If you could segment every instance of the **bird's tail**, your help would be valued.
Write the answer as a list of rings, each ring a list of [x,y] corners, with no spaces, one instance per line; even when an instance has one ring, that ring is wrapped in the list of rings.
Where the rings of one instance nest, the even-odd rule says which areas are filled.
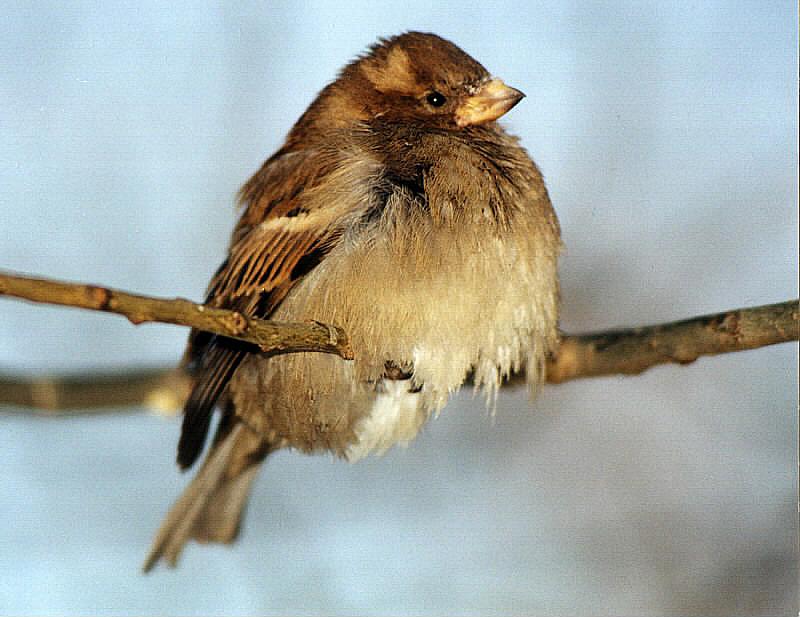
[[[241,422],[235,421],[229,431],[219,434],[205,461],[189,485],[171,508],[158,531],[143,566],[143,572],[149,572],[162,557],[170,567],[174,567],[185,544],[191,539],[201,542],[217,542],[230,543],[237,538],[242,516],[254,478],[269,450],[258,436]]]

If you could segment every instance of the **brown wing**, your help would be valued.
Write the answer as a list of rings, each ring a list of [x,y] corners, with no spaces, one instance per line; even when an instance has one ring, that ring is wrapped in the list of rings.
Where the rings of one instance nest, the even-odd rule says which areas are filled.
[[[206,303],[267,319],[284,298],[294,284],[318,264],[341,236],[337,207],[324,206],[325,178],[336,179],[338,167],[334,156],[312,151],[306,152],[278,153],[264,164],[263,168],[242,188],[241,199],[246,208],[235,230],[228,257],[211,281]],[[178,464],[185,470],[196,461],[203,449],[213,410],[236,369],[247,354],[257,352],[257,347],[247,343],[198,331],[191,332],[184,362],[193,376],[193,387],[185,405],[181,436],[178,447]]]

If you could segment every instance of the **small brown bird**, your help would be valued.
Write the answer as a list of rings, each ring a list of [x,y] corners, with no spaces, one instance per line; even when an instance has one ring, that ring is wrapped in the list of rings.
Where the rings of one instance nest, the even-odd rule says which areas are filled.
[[[328,451],[351,461],[411,441],[432,413],[439,411],[470,375],[490,403],[504,377],[524,369],[532,387],[542,380],[545,357],[557,341],[559,226],[540,173],[523,148],[495,122],[521,100],[524,94],[490,75],[484,67],[452,43],[433,34],[410,32],[380,41],[345,68],[318,96],[292,129],[282,146],[241,189],[242,215],[234,231],[228,256],[210,283],[207,303],[263,318],[299,322],[312,320],[339,325],[348,333],[355,356],[351,362],[329,354],[301,353],[265,358],[253,345],[199,331],[191,332],[185,362],[193,377],[193,388],[185,406],[177,463],[186,470],[202,452],[214,407],[222,413],[212,446],[199,472],[169,512],[156,537],[143,569],[150,570],[162,556],[173,567],[187,540],[230,542],[236,537],[251,485],[266,455],[286,446],[310,453]]]

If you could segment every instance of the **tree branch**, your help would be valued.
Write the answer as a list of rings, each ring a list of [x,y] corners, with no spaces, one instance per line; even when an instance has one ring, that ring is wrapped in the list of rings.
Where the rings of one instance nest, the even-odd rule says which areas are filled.
[[[257,344],[263,352],[272,355],[291,352],[312,351],[337,354],[346,359],[352,359],[353,353],[346,334],[341,328],[318,323],[282,323],[256,319],[237,312],[193,303],[183,298],[165,299],[131,294],[105,287],[61,282],[10,274],[0,271],[0,295],[7,295],[35,302],[69,306],[114,313],[125,316],[135,325],[147,322],[158,322],[182,325]]]
[[[779,343],[800,340],[800,302],[795,300],[777,304],[736,310],[658,325],[585,334],[562,336],[560,346],[547,365],[547,382],[556,384],[575,379],[616,374],[638,374],[656,365],[667,363],[689,364],[701,356],[751,349]],[[34,301],[107,311],[126,315],[134,324],[153,321],[185,325],[256,343],[267,353],[287,353],[297,351],[317,351],[337,354],[352,359],[352,353],[345,333],[339,327],[320,324],[286,324],[248,318],[236,312],[197,305],[183,299],[167,300],[134,295],[102,287],[63,283],[0,273],[0,293]],[[188,378],[178,370],[152,369],[134,372],[66,377],[22,378],[0,374],[0,404],[51,410],[83,410],[134,405],[144,405],[163,410],[173,410],[180,407],[188,391]],[[511,385],[523,382],[524,375],[515,375],[508,381]]]
[[[547,382],[560,383],[573,379],[618,374],[639,374],[656,365],[668,363],[689,364],[701,356],[747,350],[784,342],[800,340],[800,301],[794,300],[781,303],[750,308],[743,308],[664,324],[563,337],[557,353],[547,366]]]
[[[91,373],[76,375],[61,375],[30,377],[0,373],[0,408],[7,406],[27,409],[43,415],[90,415],[120,408],[143,406],[158,413],[173,415],[180,409],[188,396],[190,383],[187,373],[175,368],[146,368],[104,373]]]

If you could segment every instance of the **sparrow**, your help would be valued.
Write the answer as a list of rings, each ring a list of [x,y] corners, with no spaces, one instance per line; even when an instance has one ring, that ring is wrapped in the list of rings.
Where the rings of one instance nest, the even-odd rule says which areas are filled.
[[[185,404],[177,461],[182,470],[191,467],[201,455],[215,408],[220,416],[213,441],[199,471],[166,516],[144,565],[145,572],[163,558],[173,567],[187,541],[231,543],[237,536],[250,489],[264,458],[281,447],[309,453],[330,452],[351,462],[411,441],[431,415],[437,413],[469,377],[491,406],[503,379],[522,370],[533,388],[542,381],[546,356],[557,344],[559,293],[557,261],[561,246],[559,225],[539,169],[519,143],[496,122],[524,97],[448,40],[430,33],[410,32],[380,40],[343,69],[336,80],[323,89],[293,127],[282,145],[240,190],[241,216],[234,230],[227,257],[210,282],[206,303],[261,318],[295,322],[314,321],[342,326],[355,350],[352,361],[321,353],[299,353],[267,357],[251,344],[200,331],[191,331],[183,364],[192,376],[192,390]]]

